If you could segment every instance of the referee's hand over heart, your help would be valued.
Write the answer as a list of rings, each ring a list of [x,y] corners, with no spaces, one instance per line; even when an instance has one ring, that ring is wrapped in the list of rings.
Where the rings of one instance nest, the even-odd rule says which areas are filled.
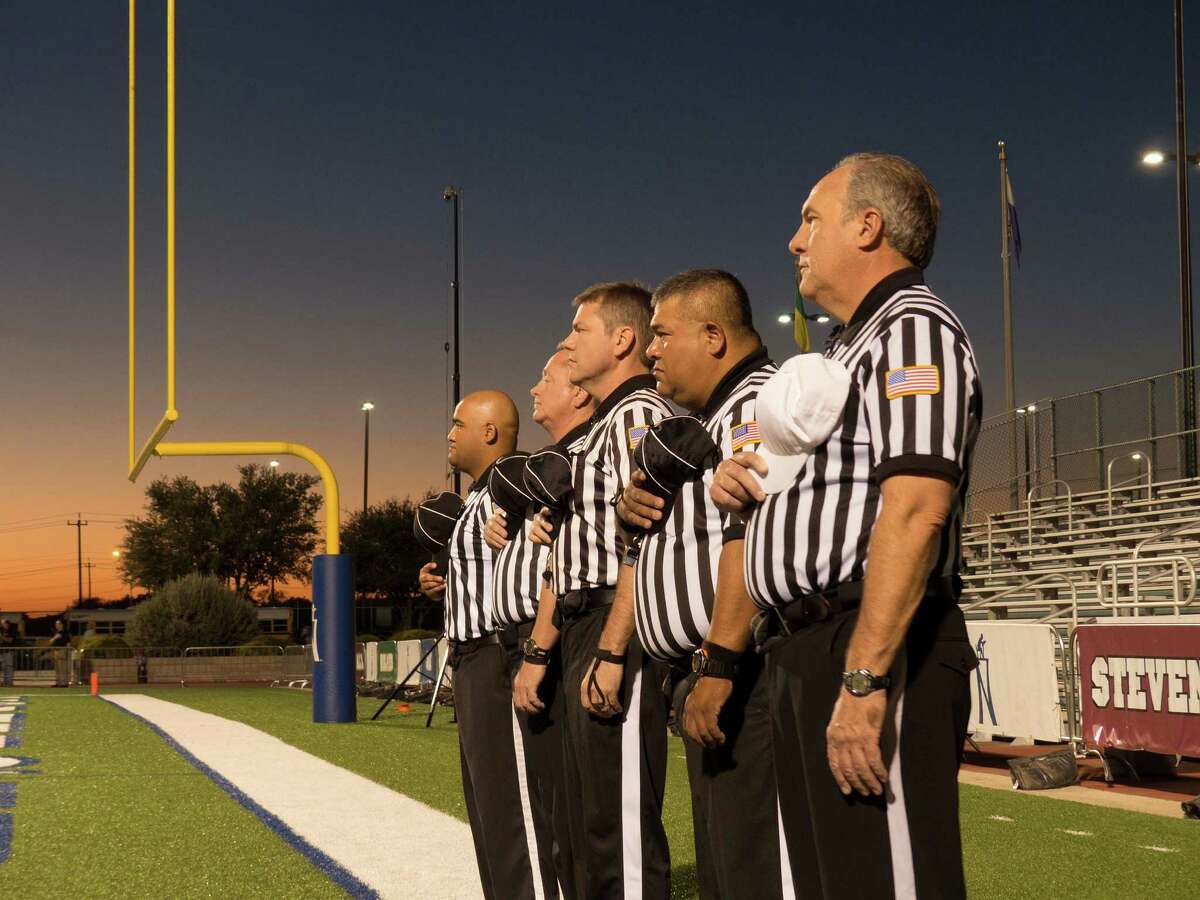
[[[715,471],[710,493],[712,499],[719,509],[730,514],[743,514],[766,498],[766,494],[750,470],[766,476],[768,469],[767,464],[758,454],[747,451],[737,453],[720,463]]]

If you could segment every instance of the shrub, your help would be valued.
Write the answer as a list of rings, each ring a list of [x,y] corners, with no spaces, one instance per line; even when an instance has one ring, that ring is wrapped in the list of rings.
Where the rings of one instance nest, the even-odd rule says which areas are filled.
[[[250,602],[229,588],[217,577],[195,573],[166,584],[148,601],[137,607],[129,624],[127,633],[130,642],[138,646],[168,646],[182,648],[190,646],[240,646],[258,635],[257,618]]]
[[[416,628],[400,630],[393,634],[391,639],[397,641],[407,640],[434,639],[440,637],[440,632],[428,629],[423,629]]]
[[[364,633],[356,636],[356,642],[361,643],[377,642],[381,640],[379,637],[370,633]]]

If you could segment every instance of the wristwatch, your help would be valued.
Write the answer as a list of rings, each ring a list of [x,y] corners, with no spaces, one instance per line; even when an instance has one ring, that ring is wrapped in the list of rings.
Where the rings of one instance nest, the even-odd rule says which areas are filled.
[[[691,661],[691,672],[699,677],[712,677],[730,680],[734,679],[737,673],[737,663],[728,659],[719,659],[705,647],[701,647],[693,653]]]
[[[864,697],[877,690],[890,687],[891,681],[890,675],[877,676],[865,667],[851,671],[842,672],[842,683],[849,693],[856,697]]]
[[[547,665],[550,659],[550,650],[539,647],[532,636],[526,639],[523,646],[523,656],[525,661],[535,665]]]

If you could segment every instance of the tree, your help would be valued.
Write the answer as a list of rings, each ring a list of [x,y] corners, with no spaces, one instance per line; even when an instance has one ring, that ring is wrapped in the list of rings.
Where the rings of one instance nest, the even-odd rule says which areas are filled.
[[[278,473],[260,465],[239,466],[240,480],[236,488],[225,483],[202,487],[187,477],[154,481],[146,491],[149,509],[145,517],[128,520],[120,565],[124,580],[152,589],[193,572],[215,576],[248,595],[256,589],[284,579],[306,580],[311,576],[310,559],[316,547],[318,531],[316,517],[323,501],[312,490],[318,480],[315,476],[296,473]]]
[[[440,624],[441,604],[432,603],[420,593],[418,585],[419,568],[429,560],[429,555],[416,541],[413,531],[416,503],[408,499],[401,501],[393,498],[353,514],[342,530],[343,551],[354,555],[356,588],[362,596],[388,599],[401,610],[402,628],[409,629],[426,622]]]
[[[257,617],[253,607],[245,598],[229,588],[218,577],[194,573],[167,583],[149,600],[137,607],[127,627],[127,640],[132,646],[151,647],[223,646],[239,646],[258,635]]]
[[[193,572],[216,574],[219,564],[217,536],[219,528],[214,487],[202,487],[185,475],[170,480],[158,479],[148,487],[146,493],[149,509],[145,517],[126,520],[126,533],[119,565],[123,579],[154,590],[171,580]]]
[[[237,489],[223,484],[216,489],[219,527],[217,536],[222,575],[230,579],[236,588],[252,589],[270,585],[269,600],[275,600],[275,582],[289,578],[304,581],[311,579],[311,558],[316,550],[318,533],[316,518],[323,500],[311,490],[320,481],[316,476],[298,473],[279,473],[264,466],[248,465],[238,468],[241,476]]]

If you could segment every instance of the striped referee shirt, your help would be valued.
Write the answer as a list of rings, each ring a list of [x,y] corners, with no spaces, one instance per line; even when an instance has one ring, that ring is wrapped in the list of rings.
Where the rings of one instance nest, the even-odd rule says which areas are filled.
[[[677,658],[696,650],[708,634],[716,589],[719,558],[726,541],[744,537],[743,523],[718,509],[709,494],[717,462],[677,492],[660,527],[644,537],[636,568],[636,627],[641,643],[650,654],[661,659]],[[759,439],[754,409],[758,390],[776,369],[763,348],[746,356],[720,381],[699,416],[724,460],[736,452],[756,449]]]
[[[973,349],[960,321],[926,285],[920,269],[908,268],[889,275],[869,292],[845,327],[832,334],[824,355],[845,365],[852,380],[843,420],[825,444],[812,453],[788,490],[769,496],[752,514],[747,526],[744,571],[748,592],[761,607],[782,606],[801,596],[862,579],[868,564],[868,544],[881,507],[880,482],[897,473],[933,474],[956,485],[957,494],[942,534],[931,579],[956,575],[961,565],[960,531],[971,455],[981,419],[982,396]]]
[[[493,565],[494,551],[486,543],[483,536],[486,523],[494,511],[494,505],[487,487],[490,466],[472,483],[465,506],[453,529],[449,545],[449,556],[446,591],[444,598],[445,632],[450,641],[463,641],[481,637],[495,630],[493,602]]]
[[[617,520],[613,503],[628,482],[632,468],[632,451],[646,430],[662,418],[673,414],[669,405],[655,390],[654,376],[647,374],[630,378],[613,390],[597,408],[590,420],[587,435],[575,444],[571,459],[574,470],[574,482],[568,508],[553,546],[555,591],[559,596],[588,587],[611,587],[616,585],[620,565]]]
[[[533,543],[529,538],[529,530],[537,508],[531,508],[526,515],[521,533],[508,542],[496,553],[494,565],[494,592],[495,620],[498,627],[523,624],[535,619],[544,573],[549,565],[550,547]],[[573,445],[585,437],[590,429],[590,422],[585,422],[568,432],[556,445],[569,454]]]

